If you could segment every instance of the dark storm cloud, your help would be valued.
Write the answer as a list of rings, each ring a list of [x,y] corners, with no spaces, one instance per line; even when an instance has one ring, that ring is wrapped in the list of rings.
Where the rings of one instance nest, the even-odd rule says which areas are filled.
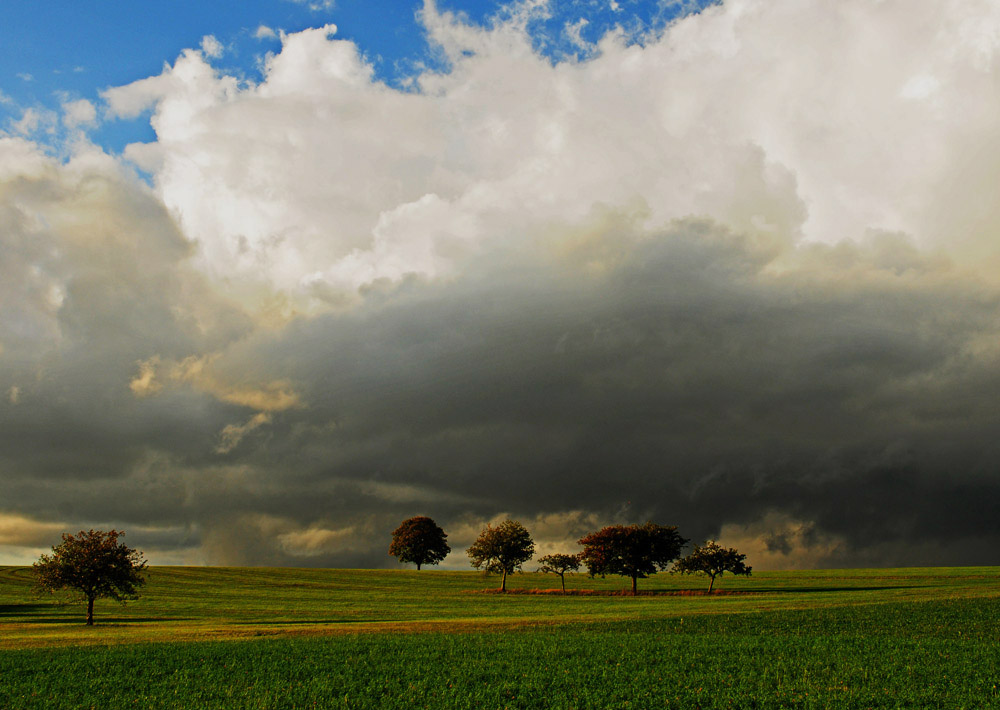
[[[214,417],[223,423],[224,407],[188,392],[169,393],[155,402],[139,402],[128,387],[138,362],[155,354],[180,357],[212,349],[248,330],[251,320],[216,298],[186,264],[192,250],[158,201],[144,188],[109,170],[59,168],[41,161],[14,178],[0,181],[0,438],[0,513],[29,515],[39,521],[65,521],[69,527],[127,521],[137,525],[156,521],[171,527],[178,518],[163,507],[178,496],[164,494],[175,487],[168,477],[151,484],[147,474],[167,452],[176,463],[214,443],[214,432],[205,428]]]
[[[280,330],[260,328],[208,292],[186,267],[187,247],[155,205],[134,210],[117,204],[114,215],[154,215],[75,241],[51,228],[29,230],[29,212],[6,213],[5,251],[23,260],[4,260],[15,317],[5,316],[0,364],[6,396],[0,408],[4,494],[1,510],[74,527],[105,523],[136,527],[133,540],[176,560],[189,553],[213,563],[384,566],[387,536],[403,516],[430,513],[450,531],[458,556],[482,521],[503,513],[520,516],[550,544],[566,544],[596,525],[653,518],[697,539],[736,529],[754,530],[776,513],[803,524],[798,530],[758,529],[766,549],[790,554],[835,540],[816,561],[829,564],[937,561],[996,562],[998,475],[997,293],[939,259],[921,253],[901,237],[882,235],[863,245],[792,247],[735,234],[708,221],[685,221],[651,234],[622,217],[581,241],[556,236],[534,248],[482,256],[449,280],[412,279],[368,289],[358,304],[333,314],[298,318]],[[142,191],[117,187],[126,200],[143,201]],[[38,296],[29,280],[49,278]]]
[[[448,522],[506,512],[534,519],[562,511],[585,511],[604,521],[653,519],[677,524],[693,539],[717,534],[725,524],[748,525],[778,510],[842,540],[848,555],[890,543],[878,562],[908,561],[907,545],[954,541],[956,555],[970,537],[996,539],[995,504],[1000,493],[993,398],[1000,384],[995,367],[996,295],[937,259],[924,257],[899,237],[884,235],[866,247],[767,248],[706,222],[687,222],[658,235],[635,235],[625,226],[568,258],[492,261],[451,282],[412,281],[368,296],[354,311],[297,322],[277,337],[249,340],[227,352],[224,366],[238,370],[252,362],[294,382],[308,406],[281,413],[226,456],[268,481],[267,497],[244,499],[246,508],[308,523],[329,524],[365,520],[386,535],[395,519],[416,512],[432,512]],[[375,538],[368,564],[381,560],[383,540]],[[986,549],[966,561],[989,562]],[[331,547],[325,561],[345,560]]]

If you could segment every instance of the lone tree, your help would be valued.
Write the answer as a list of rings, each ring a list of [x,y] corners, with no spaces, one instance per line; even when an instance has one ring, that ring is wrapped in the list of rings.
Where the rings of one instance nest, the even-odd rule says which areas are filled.
[[[562,591],[565,592],[565,573],[578,571],[580,567],[580,560],[578,555],[562,554],[552,554],[539,558],[541,564],[540,571],[544,573],[554,573],[559,575],[561,580]]]
[[[450,553],[451,549],[446,540],[448,535],[430,517],[418,516],[403,521],[392,534],[392,541],[387,554],[394,556],[402,563],[415,563],[418,571],[425,564],[438,564]]]
[[[643,525],[622,525],[608,526],[578,540],[584,549],[580,556],[581,562],[586,563],[590,576],[616,574],[631,578],[631,591],[634,596],[637,592],[637,580],[667,568],[669,564],[679,557],[681,548],[689,541],[679,535],[675,526],[661,526],[648,521]]]
[[[51,593],[61,589],[67,589],[82,596],[87,602],[86,625],[93,625],[94,601],[99,598],[111,598],[121,603],[138,597],[138,590],[146,581],[142,574],[147,565],[140,551],[132,549],[119,541],[125,532],[113,530],[107,532],[91,530],[87,532],[81,531],[76,535],[62,534],[62,544],[53,547],[51,555],[43,554],[33,566],[37,588]]]
[[[466,550],[474,568],[502,574],[500,591],[505,593],[507,575],[519,569],[523,563],[531,559],[536,549],[529,533],[520,522],[508,519],[495,526],[488,525],[482,531],[476,541]]]
[[[744,563],[746,556],[733,548],[724,548],[714,541],[710,540],[703,546],[695,546],[692,552],[686,557],[674,564],[674,571],[686,574],[693,573],[703,573],[710,577],[710,583],[708,594],[712,593],[716,577],[721,577],[726,571],[736,575],[750,576],[752,568]]]

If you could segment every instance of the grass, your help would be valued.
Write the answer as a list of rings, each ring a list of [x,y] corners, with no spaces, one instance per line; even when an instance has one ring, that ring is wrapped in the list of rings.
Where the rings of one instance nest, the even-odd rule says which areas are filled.
[[[647,596],[475,594],[496,581],[474,573],[338,570],[153,568],[144,598],[125,607],[99,602],[96,628],[83,627],[82,605],[63,606],[31,598],[27,569],[0,569],[0,708],[64,707],[449,707],[526,708],[683,707],[688,708],[867,707],[1000,708],[1000,568],[971,568],[759,573],[748,579],[724,579],[725,596],[683,595],[676,592],[707,586],[701,580],[660,575],[640,583]],[[619,591],[628,581],[577,576],[568,581],[569,588]],[[523,589],[552,589],[557,578],[530,574],[514,577],[512,586]]]

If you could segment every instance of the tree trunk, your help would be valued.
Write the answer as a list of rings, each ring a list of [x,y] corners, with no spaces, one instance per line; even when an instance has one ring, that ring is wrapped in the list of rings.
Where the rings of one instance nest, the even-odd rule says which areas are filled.
[[[715,576],[716,575],[711,575],[710,578],[710,586],[708,592],[709,596],[711,594],[714,586]]]
[[[507,572],[505,568],[502,572],[502,581],[500,591],[505,593],[506,589],[506,580]]]
[[[418,562],[416,565],[417,572],[418,571],[420,571],[421,567],[421,563]]]
[[[632,595],[635,596],[637,595],[637,576],[633,575],[631,579],[631,587]]]
[[[94,599],[93,597],[88,597],[88,603],[87,614],[86,625],[93,625],[94,623],[93,619]]]
[[[564,574],[560,574],[562,590],[563,593],[565,593],[565,583]]]

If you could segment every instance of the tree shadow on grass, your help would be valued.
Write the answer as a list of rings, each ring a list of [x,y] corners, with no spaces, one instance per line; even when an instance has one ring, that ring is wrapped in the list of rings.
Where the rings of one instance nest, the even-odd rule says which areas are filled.
[[[322,619],[324,618],[296,620],[270,620],[248,621],[240,622],[241,625],[254,626],[283,626],[308,625],[341,624],[354,624],[375,623],[394,620],[387,617],[379,619],[368,618],[364,619],[342,618]]]
[[[0,604],[0,619],[8,623],[43,624],[59,624],[72,623],[85,618],[85,608],[67,604],[63,605],[48,603],[23,603],[19,604]],[[95,614],[95,624],[117,624],[144,623],[174,621],[188,621],[192,619],[185,617],[161,616],[129,616],[101,615],[98,610]]]
[[[466,590],[470,593],[503,596],[582,597],[688,597],[709,596],[707,588],[683,589],[644,589],[640,587],[635,595],[627,588],[610,590],[578,589],[568,589],[564,591],[557,589],[515,588],[502,592],[498,589]],[[830,593],[880,591],[911,589],[927,589],[929,585],[888,585],[884,586],[811,586],[793,587],[789,586],[757,587],[741,589],[714,588],[711,597],[734,596],[783,595],[788,594],[825,592]]]
[[[137,623],[171,622],[186,621],[192,621],[196,619],[189,617],[183,617],[163,616],[159,617],[151,616],[145,617],[115,616],[101,615],[95,612],[95,625],[108,625],[112,624],[119,625],[127,625]]]
[[[62,605],[50,603],[22,603],[20,604],[0,604],[0,619],[7,623],[47,624],[68,623],[81,614],[67,605]]]
[[[884,585],[880,586],[809,586],[797,587],[787,586],[765,587],[756,587],[752,589],[740,590],[732,590],[737,594],[758,594],[827,593],[883,591],[913,589],[926,589],[928,585]],[[713,596],[718,592],[726,593],[728,590],[714,590]]]
[[[0,604],[0,617],[11,616],[19,616],[35,614],[41,611],[48,611],[52,609],[52,605],[45,603],[22,603],[20,604]]]

